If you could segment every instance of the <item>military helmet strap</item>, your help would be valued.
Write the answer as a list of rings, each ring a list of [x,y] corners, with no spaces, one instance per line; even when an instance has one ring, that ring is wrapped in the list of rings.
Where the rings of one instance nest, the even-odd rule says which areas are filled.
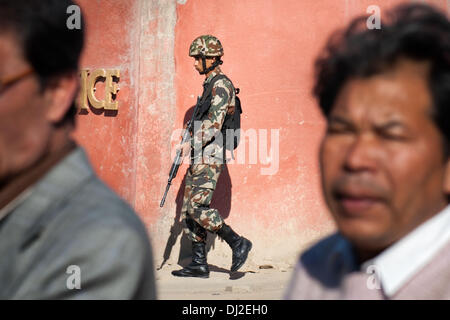
[[[203,55],[201,55],[202,61],[202,72],[200,72],[200,74],[204,74],[208,73],[206,71],[206,57]]]
[[[201,55],[202,60],[202,64],[203,68],[202,72],[199,73],[202,74],[206,74],[213,70],[218,66],[222,64],[224,62],[219,59],[214,62],[211,66],[212,67],[206,68],[206,57],[205,55]]]

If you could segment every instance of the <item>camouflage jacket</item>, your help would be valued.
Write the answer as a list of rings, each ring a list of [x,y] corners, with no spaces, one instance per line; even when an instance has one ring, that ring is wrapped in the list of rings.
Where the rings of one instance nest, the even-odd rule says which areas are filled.
[[[235,92],[232,84],[227,78],[223,78],[216,81],[212,90],[211,99],[211,104],[206,119],[201,122],[201,126],[194,124],[194,134],[191,140],[192,147],[194,148],[194,152],[193,160],[195,164],[200,163],[223,163],[223,151],[225,140],[224,142],[221,136],[221,130],[228,108],[235,105]],[[223,73],[218,66],[208,77],[204,82],[203,86],[207,84],[216,76]],[[214,139],[214,141],[210,143]]]

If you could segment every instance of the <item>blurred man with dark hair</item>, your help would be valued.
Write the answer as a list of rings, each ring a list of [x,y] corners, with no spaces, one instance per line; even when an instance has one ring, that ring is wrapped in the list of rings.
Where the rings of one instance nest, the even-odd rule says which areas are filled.
[[[70,0],[0,0],[0,257],[0,299],[56,299],[67,298],[90,299],[155,299],[155,292],[152,253],[145,227],[132,209],[96,177],[83,150],[69,138],[74,128],[76,110],[74,104],[79,84],[78,66],[84,39],[83,25],[80,29],[69,30],[66,23],[68,17],[67,8],[75,4]]]
[[[449,201],[450,171],[449,159],[450,117],[450,23],[448,18],[438,10],[425,5],[414,4],[399,6],[390,12],[380,30],[366,30],[366,17],[356,19],[345,32],[336,34],[330,40],[324,55],[317,60],[317,78],[315,93],[327,121],[327,129],[321,145],[320,159],[324,197],[338,228],[337,233],[321,241],[302,254],[285,297],[289,299],[450,299],[450,212]]]

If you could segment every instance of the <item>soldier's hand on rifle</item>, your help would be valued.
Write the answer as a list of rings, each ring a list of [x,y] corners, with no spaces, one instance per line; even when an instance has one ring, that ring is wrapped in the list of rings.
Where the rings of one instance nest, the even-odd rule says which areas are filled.
[[[188,122],[184,124],[183,129],[184,130],[186,130],[188,125]],[[190,136],[192,137],[192,132],[190,132]],[[181,139],[183,135],[182,133],[181,137]]]
[[[181,156],[185,157],[185,156],[190,154],[191,146],[191,142],[189,141],[187,142],[186,142],[180,146],[180,148],[182,152]]]

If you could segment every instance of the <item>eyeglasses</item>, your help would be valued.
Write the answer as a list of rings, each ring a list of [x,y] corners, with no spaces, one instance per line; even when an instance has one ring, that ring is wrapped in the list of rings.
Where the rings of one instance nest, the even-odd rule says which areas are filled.
[[[13,76],[8,77],[5,79],[0,79],[0,95],[9,87],[10,87],[19,81],[25,78],[30,75],[35,71],[31,69],[27,69],[27,70]]]

